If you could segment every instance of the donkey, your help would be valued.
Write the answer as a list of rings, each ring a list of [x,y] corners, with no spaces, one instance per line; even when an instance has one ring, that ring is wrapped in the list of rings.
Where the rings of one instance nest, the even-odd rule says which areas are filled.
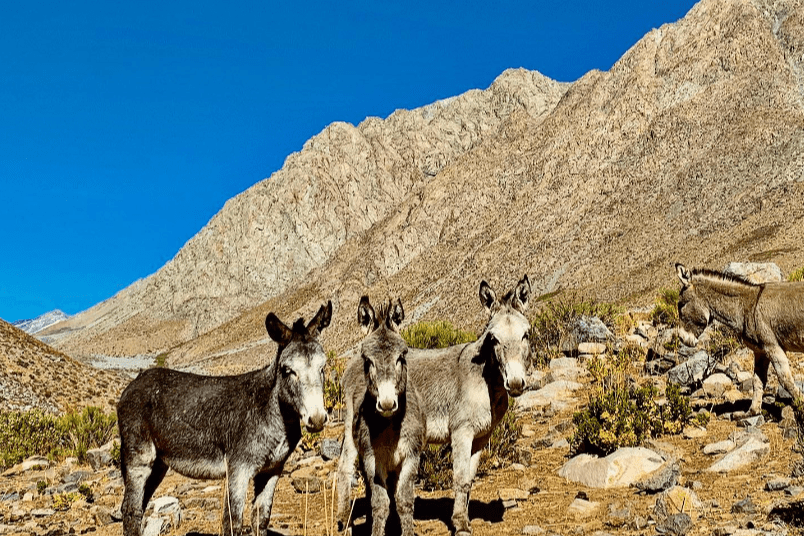
[[[739,278],[712,271],[700,269],[688,270],[683,264],[675,264],[677,275],[682,284],[678,306],[679,316],[686,329],[698,337],[714,319],[738,332],[744,344],[754,352],[753,396],[748,415],[759,414],[770,363],[772,363],[780,383],[795,399],[802,396],[793,379],[785,351],[804,352],[804,282],[774,282],[754,284]]]
[[[453,474],[455,498],[452,519],[457,536],[468,536],[471,532],[468,515],[469,493],[480,459],[481,450],[488,442],[493,431],[508,409],[508,395],[516,397],[522,394],[526,387],[525,370],[530,358],[530,348],[527,336],[530,325],[524,315],[531,290],[529,281],[526,274],[515,288],[500,300],[485,280],[481,282],[479,292],[480,301],[491,315],[487,326],[477,341],[441,349],[423,350],[410,349],[408,353],[408,393],[415,390],[424,413],[422,422],[428,443],[451,443],[453,454]],[[347,424],[342,457],[354,459],[354,438],[350,438],[350,428]],[[341,483],[347,477],[341,474]]]
[[[352,359],[344,372],[343,381],[346,403],[346,430],[338,470],[338,521],[342,531],[349,522],[350,508],[351,482],[357,454],[360,454],[368,494],[371,502],[372,536],[384,536],[391,501],[389,489],[396,505],[403,536],[413,536],[414,483],[425,438],[425,421],[416,391],[408,380],[407,346],[397,330],[404,318],[404,310],[399,299],[393,306],[390,301],[375,312],[367,296],[362,296],[358,308],[358,320],[366,337],[360,345],[361,359]]]
[[[267,532],[275,487],[286,460],[301,438],[300,420],[310,432],[320,431],[328,420],[323,398],[323,372],[326,358],[318,336],[331,323],[332,305],[329,301],[306,326],[302,317],[289,328],[273,312],[267,315],[265,323],[268,334],[278,345],[278,352],[273,362],[262,369],[240,375],[216,377],[198,375],[162,368],[148,369],[137,376],[123,392],[117,407],[121,444],[121,466],[125,489],[122,507],[124,536],[141,536],[143,511],[169,468],[188,477],[203,479],[226,479],[222,527],[224,535],[241,533],[244,507],[249,480],[254,479],[254,498],[251,521],[254,536],[264,536]]]

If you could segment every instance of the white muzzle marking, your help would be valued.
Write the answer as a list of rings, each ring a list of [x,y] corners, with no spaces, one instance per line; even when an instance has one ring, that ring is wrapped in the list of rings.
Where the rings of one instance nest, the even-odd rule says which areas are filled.
[[[398,401],[396,391],[396,387],[392,381],[386,380],[378,385],[378,394],[376,408],[378,412],[385,417],[389,417],[395,413],[398,408]]]

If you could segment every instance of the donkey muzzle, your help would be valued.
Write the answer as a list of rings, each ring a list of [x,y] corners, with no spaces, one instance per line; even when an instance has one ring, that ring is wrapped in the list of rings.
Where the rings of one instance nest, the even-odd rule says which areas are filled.
[[[519,362],[510,362],[505,367],[504,386],[509,395],[516,397],[520,396],[524,392],[526,385],[524,368]]]
[[[328,416],[326,412],[321,413],[317,413],[309,415],[304,421],[304,424],[308,431],[312,433],[320,432],[324,427],[328,420]]]
[[[386,418],[392,416],[397,410],[399,406],[397,393],[396,392],[396,386],[392,383],[384,380],[378,387],[378,393],[376,405],[376,409],[379,414]]]

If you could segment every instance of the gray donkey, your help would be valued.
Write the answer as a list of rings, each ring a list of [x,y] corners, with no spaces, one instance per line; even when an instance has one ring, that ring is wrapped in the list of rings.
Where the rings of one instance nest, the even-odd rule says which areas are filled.
[[[754,353],[753,397],[748,415],[759,414],[770,363],[772,363],[782,386],[796,399],[802,396],[793,379],[785,351],[804,352],[804,282],[772,282],[761,284],[754,284],[738,278],[709,270],[695,269],[691,271],[681,264],[676,264],[677,275],[682,285],[678,306],[679,316],[686,329],[698,337],[714,319],[738,332],[742,340]]]
[[[248,484],[253,477],[255,495],[252,514],[253,536],[261,536],[267,533],[275,486],[286,460],[301,438],[299,419],[312,432],[320,431],[328,420],[323,398],[323,374],[326,358],[318,338],[322,330],[330,324],[332,307],[331,302],[321,308],[306,327],[301,317],[289,328],[272,313],[268,314],[265,321],[267,332],[278,345],[277,356],[271,364],[259,370],[239,375],[216,377],[198,375],[162,368],[147,369],[128,385],[122,394],[117,409],[121,443],[121,465],[125,488],[122,508],[124,536],[140,536],[144,509],[169,468],[188,477],[203,479],[226,479],[223,509],[223,535],[240,534]]]
[[[425,421],[416,391],[408,380],[407,346],[397,330],[405,316],[400,300],[393,306],[390,301],[375,312],[367,296],[362,296],[358,308],[358,320],[366,336],[360,345],[361,359],[351,359],[342,379],[346,402],[346,429],[343,452],[339,460],[338,475],[338,517],[341,530],[349,523],[351,483],[356,457],[359,451],[371,506],[372,536],[382,536],[385,532],[391,501],[395,502],[402,530],[402,536],[413,536],[414,483],[425,438]]]
[[[441,444],[450,442],[453,453],[453,476],[455,497],[452,520],[457,536],[465,536],[471,533],[468,514],[469,494],[480,460],[481,450],[488,442],[493,431],[508,409],[508,395],[520,396],[526,387],[525,372],[530,356],[530,346],[527,337],[530,325],[524,315],[531,290],[529,281],[526,274],[515,288],[500,300],[485,280],[481,282],[479,292],[480,300],[491,316],[485,329],[476,342],[449,347],[444,349],[424,350],[410,349],[408,353],[408,389],[415,388],[424,411],[427,442]],[[354,448],[348,429],[342,456],[353,456],[348,450]]]

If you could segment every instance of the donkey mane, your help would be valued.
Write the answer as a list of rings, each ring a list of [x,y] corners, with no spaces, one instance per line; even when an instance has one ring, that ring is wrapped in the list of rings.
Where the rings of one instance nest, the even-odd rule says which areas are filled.
[[[740,276],[703,268],[695,268],[691,271],[693,276],[701,276],[705,278],[715,279],[724,282],[741,284],[747,286],[754,287],[761,286],[758,284],[750,281]]]
[[[384,302],[375,309],[375,329],[385,323],[386,325],[390,320],[392,309],[392,304],[391,300],[389,300]]]
[[[305,325],[305,321],[303,317],[301,317],[296,320],[291,328],[293,333],[299,335],[304,336],[308,335],[308,331]]]

